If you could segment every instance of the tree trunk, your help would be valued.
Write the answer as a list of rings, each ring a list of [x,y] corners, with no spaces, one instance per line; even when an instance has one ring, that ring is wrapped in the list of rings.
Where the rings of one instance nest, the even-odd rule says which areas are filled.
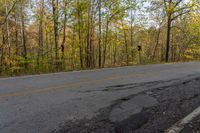
[[[131,50],[132,62],[133,64],[134,58],[134,49],[133,36],[133,11],[131,9],[131,48],[132,46]]]
[[[118,46],[114,45],[114,56],[113,54],[114,58],[113,56],[114,60],[114,65],[116,65],[117,61],[116,57],[117,53],[117,47]],[[115,33],[116,41],[118,41],[118,33],[117,32]]]
[[[166,46],[166,52],[165,61],[168,62],[169,62],[169,55],[170,45],[170,41],[171,27],[171,20],[172,22],[171,17],[171,13],[168,17],[167,28],[167,33]]]
[[[124,40],[126,52],[126,65],[129,65],[129,58],[128,49],[128,45],[127,38],[126,31],[123,27],[124,33]],[[123,23],[123,22],[122,21],[122,23]],[[122,26],[123,26],[123,25],[122,24]]]
[[[5,42],[5,34],[3,26],[2,28],[2,40],[1,53],[1,67],[3,67],[4,56],[4,52]]]
[[[44,0],[41,0],[40,6],[40,10],[39,14],[40,12],[39,17],[40,15],[39,19],[39,23],[38,38],[38,45],[39,45],[37,61],[38,67],[38,71],[40,68],[40,57],[41,55],[43,59],[43,23],[44,9]]]
[[[86,53],[87,59],[86,57],[87,61],[87,67],[89,68],[93,68],[94,66],[94,53],[93,38],[94,31],[93,28],[94,30],[93,26],[94,28],[93,23],[94,23],[93,20],[94,10],[93,5],[93,1],[91,0],[87,1],[89,2],[88,13],[88,25],[87,29],[88,27],[87,36],[87,44]]]
[[[17,57],[19,55],[19,51],[18,40],[18,31],[17,27],[18,25],[16,15],[15,18],[15,51],[16,49],[15,54]]]
[[[88,28],[87,26],[87,40],[86,55],[86,64],[87,68],[91,67],[91,0],[88,0],[89,4],[88,11],[88,18],[87,22],[88,20],[87,24]]]
[[[108,40],[108,36],[109,26],[108,28],[109,24],[109,20],[107,20],[106,25],[105,37],[104,46],[103,58],[103,62],[102,67],[106,66],[105,65],[106,59],[107,45]]]
[[[6,21],[5,25],[6,23],[6,40],[8,48],[8,54],[9,62],[10,62],[11,59],[11,53],[10,40],[10,33],[9,26],[8,17],[6,17],[5,23]],[[6,14],[7,16],[8,12],[7,0],[5,0],[6,7],[5,5],[6,10]],[[11,63],[8,64],[10,65],[8,66],[11,66]]]
[[[99,54],[99,67],[101,67],[101,63],[102,61],[101,56],[102,58],[101,49],[101,33],[102,35],[101,31],[102,33],[102,28],[101,15],[102,14],[101,11],[101,0],[99,0],[98,6],[99,10],[99,35],[98,44],[99,50],[98,48]]]
[[[59,16],[58,7],[58,0],[52,0],[53,15],[54,25],[54,36],[55,50],[55,54],[56,64],[56,68],[58,68],[58,58],[59,60],[58,53],[58,37],[59,39],[58,32],[58,21],[59,17],[58,14]]]
[[[153,52],[153,60],[155,60],[156,52],[157,48],[159,44],[160,35],[161,29],[161,27],[159,27],[157,34],[156,40],[156,44]]]
[[[79,49],[80,59],[80,63],[82,70],[83,68],[83,48],[82,44],[83,46],[82,42],[82,38],[81,31],[82,31],[81,27],[82,29],[81,24],[81,15],[80,8],[80,4],[79,0],[77,0],[77,8],[78,12],[77,10],[78,20],[78,35],[79,41],[77,42],[79,42],[78,46],[79,44]]]
[[[26,40],[25,27],[24,17],[23,10],[23,6],[24,6],[22,2],[21,4],[21,8],[20,6],[21,10],[21,32],[22,36],[21,41],[22,39],[23,52],[23,56],[25,59],[26,61],[27,59],[27,53]],[[25,67],[27,67],[27,63],[25,63]]]
[[[66,29],[67,15],[66,11],[67,5],[67,1],[65,0],[64,3],[64,9],[65,7],[64,12],[64,16],[63,29],[63,39],[61,47],[62,51],[62,60],[64,61],[65,49],[66,45],[65,47],[66,43]],[[64,63],[65,62],[63,62],[63,63]]]

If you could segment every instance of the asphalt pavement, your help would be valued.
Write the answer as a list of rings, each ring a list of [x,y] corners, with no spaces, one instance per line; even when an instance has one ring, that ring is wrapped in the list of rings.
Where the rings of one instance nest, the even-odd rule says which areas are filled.
[[[61,133],[115,133],[148,132],[162,132],[200,105],[200,88],[200,62],[191,62],[187,63],[165,64],[127,67],[107,69],[91,70],[87,71],[60,73],[30,76],[6,78],[0,78],[0,133],[48,133],[52,132]],[[174,115],[173,120],[170,115]]]

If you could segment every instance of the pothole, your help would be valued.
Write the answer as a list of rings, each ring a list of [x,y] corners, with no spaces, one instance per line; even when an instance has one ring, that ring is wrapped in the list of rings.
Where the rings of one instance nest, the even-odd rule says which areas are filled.
[[[131,116],[137,114],[141,112],[143,108],[146,108],[151,107],[157,104],[158,104],[157,100],[154,98],[150,96],[146,95],[139,95],[137,96],[136,96],[130,99],[130,98],[125,99],[125,101],[113,108],[111,112],[109,117],[110,121],[115,122],[119,122],[127,119]]]

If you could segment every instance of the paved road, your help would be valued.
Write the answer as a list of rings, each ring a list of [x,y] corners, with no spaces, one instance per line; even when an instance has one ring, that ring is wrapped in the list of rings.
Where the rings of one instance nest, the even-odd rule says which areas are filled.
[[[170,64],[152,65],[107,69],[89,71],[62,73],[34,76],[28,76],[16,78],[4,78],[0,79],[0,133],[48,133],[55,129],[58,130],[68,122],[74,122],[86,119],[91,119],[100,114],[100,109],[104,109],[111,106],[119,100],[125,101],[121,106],[125,109],[121,111],[118,106],[112,110],[109,116],[109,120],[113,122],[120,121],[130,117],[134,113],[138,113],[144,108],[151,107],[158,103],[158,101],[152,97],[144,95],[139,95],[128,101],[124,98],[152,89],[152,85],[147,83],[154,82],[153,86],[157,86],[157,83],[164,82],[158,86],[172,84],[178,80],[186,80],[200,75],[200,62],[192,62],[188,63]],[[139,87],[147,84],[147,86]],[[122,114],[121,117],[117,114]],[[125,114],[121,113],[125,111]]]

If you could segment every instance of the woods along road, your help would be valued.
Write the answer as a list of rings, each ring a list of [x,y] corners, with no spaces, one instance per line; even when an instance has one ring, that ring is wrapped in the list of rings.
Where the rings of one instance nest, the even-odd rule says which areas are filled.
[[[152,65],[95,70],[75,72],[61,73],[21,77],[5,78],[0,78],[0,133],[155,133],[164,132],[193,111],[200,106],[200,62],[191,62],[189,63],[168,64]],[[185,125],[181,133],[199,132],[200,122],[200,116],[196,116],[190,123]]]

